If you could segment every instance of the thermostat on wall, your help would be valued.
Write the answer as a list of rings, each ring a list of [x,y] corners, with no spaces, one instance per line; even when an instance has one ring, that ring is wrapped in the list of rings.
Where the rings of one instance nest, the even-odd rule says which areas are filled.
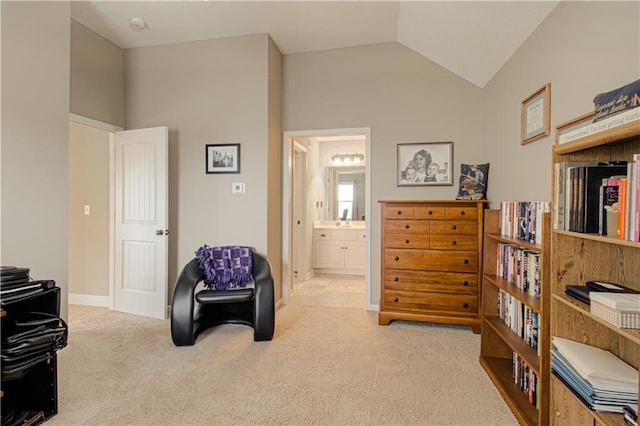
[[[243,182],[235,182],[233,183],[232,184],[232,194],[244,194],[245,192],[245,183]]]

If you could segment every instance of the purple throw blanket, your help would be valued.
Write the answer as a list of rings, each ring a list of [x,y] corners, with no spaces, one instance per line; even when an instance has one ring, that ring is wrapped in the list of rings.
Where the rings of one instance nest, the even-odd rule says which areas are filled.
[[[195,254],[199,265],[205,274],[204,283],[206,288],[212,290],[225,290],[238,287],[244,287],[253,281],[252,270],[252,252],[250,247],[237,246],[210,247],[205,244],[196,251]]]

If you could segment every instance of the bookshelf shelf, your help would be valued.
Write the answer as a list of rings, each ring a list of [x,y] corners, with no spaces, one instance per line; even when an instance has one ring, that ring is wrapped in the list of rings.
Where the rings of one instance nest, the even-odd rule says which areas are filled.
[[[488,376],[495,386],[500,392],[508,405],[516,417],[520,424],[538,424],[539,412],[529,401],[526,395],[515,384],[511,374],[511,370],[512,364],[510,359],[499,358],[495,357],[481,357],[480,362]]]
[[[640,290],[640,243],[598,235],[559,230],[552,230],[551,237],[552,256],[551,265],[551,282],[550,337],[556,336],[584,343],[607,350],[637,369],[639,364],[640,330],[619,328],[592,314],[589,305],[565,296],[565,285],[583,285],[590,280],[614,283]],[[553,164],[588,161],[631,161],[634,153],[640,153],[640,123],[635,121],[563,144],[553,146]],[[554,377],[551,388],[549,418],[553,424],[561,424],[561,419],[573,421],[577,419],[583,424],[585,419],[598,425],[612,426],[625,424],[622,414],[601,413],[592,411],[578,399],[567,397],[572,391]],[[552,194],[557,195],[558,183],[554,174]]]
[[[605,244],[624,246],[632,247],[640,249],[640,243],[611,237],[602,236],[598,234],[582,233],[570,231],[560,230],[555,230],[554,232],[559,235],[578,238],[580,239],[596,241]]]
[[[482,318],[480,363],[520,423],[527,425],[547,425],[549,421],[548,415],[549,381],[549,340],[548,327],[549,305],[548,299],[550,230],[551,216],[547,213],[543,214],[542,235],[542,244],[535,244],[515,238],[500,235],[500,210],[485,211],[482,290]],[[540,266],[540,298],[534,296],[498,274],[498,244],[510,244],[522,249],[535,251],[540,254],[541,261]],[[538,350],[532,347],[502,319],[498,312],[499,294],[501,290],[509,295],[538,315]],[[514,354],[518,356],[538,378],[535,405],[514,381]]]
[[[567,305],[574,309],[577,309],[583,311],[585,316],[609,329],[638,344],[640,344],[640,330],[636,329],[622,328],[616,326],[595,315],[591,314],[589,306],[579,301],[564,295],[554,294],[553,297],[556,301]]]

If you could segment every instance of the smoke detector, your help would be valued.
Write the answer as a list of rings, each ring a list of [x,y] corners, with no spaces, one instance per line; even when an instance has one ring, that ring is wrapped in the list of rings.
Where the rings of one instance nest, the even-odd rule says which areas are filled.
[[[131,18],[129,24],[129,28],[133,31],[134,31],[138,32],[143,30],[146,28],[146,24],[144,20],[140,18]]]

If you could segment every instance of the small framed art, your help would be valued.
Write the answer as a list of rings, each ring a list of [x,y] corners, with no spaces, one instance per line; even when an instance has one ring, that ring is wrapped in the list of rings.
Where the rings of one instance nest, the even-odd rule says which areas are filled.
[[[550,83],[548,83],[521,102],[521,145],[527,144],[534,141],[549,135],[550,131]]]
[[[439,186],[453,185],[451,169],[453,162],[453,142],[428,142],[424,143],[400,143],[397,147],[397,186]]]
[[[240,144],[206,144],[206,174],[236,174],[240,173]]]

